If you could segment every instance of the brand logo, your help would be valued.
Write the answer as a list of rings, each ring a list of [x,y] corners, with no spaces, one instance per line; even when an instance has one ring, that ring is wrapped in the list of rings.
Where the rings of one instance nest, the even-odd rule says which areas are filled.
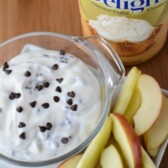
[[[142,13],[146,7],[149,7],[158,3],[164,0],[96,0],[94,1],[104,3],[105,6],[112,8],[120,9],[125,10],[132,10],[132,13]]]

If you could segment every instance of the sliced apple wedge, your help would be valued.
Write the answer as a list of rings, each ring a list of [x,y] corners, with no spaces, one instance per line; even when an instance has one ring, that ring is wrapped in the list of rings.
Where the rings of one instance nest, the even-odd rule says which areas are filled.
[[[120,113],[120,114],[124,114],[132,97],[134,90],[135,87],[138,79],[141,73],[141,72],[138,68],[134,67],[129,71],[129,72],[127,76],[121,89],[115,104],[113,112]]]
[[[156,168],[156,165],[154,164],[152,160],[147,153],[143,148],[141,148],[142,150],[142,164],[141,168]]]
[[[141,104],[138,110],[134,116],[133,118],[135,127],[135,130],[138,136],[144,134],[154,123],[158,117],[159,116],[162,104],[162,93],[160,88],[156,80],[152,77],[144,74],[140,76],[137,82],[137,88],[139,91],[141,95]]]
[[[120,154],[114,145],[111,145],[109,146],[103,150],[102,154],[101,155],[100,161],[102,168],[124,168],[121,156],[120,155]]]
[[[158,147],[154,149],[147,149],[147,153],[148,152],[150,156],[155,157],[156,157],[157,153],[158,154],[160,147],[161,146]]]
[[[112,120],[112,131],[115,139],[118,144],[119,145],[122,152],[122,154],[127,164],[127,167],[132,168],[141,168],[142,154],[141,150],[141,146],[138,138],[134,130],[130,124],[123,116],[123,115],[116,113],[111,113],[110,116]]]
[[[144,135],[144,139],[145,145],[148,151],[149,150],[154,149],[160,146],[161,145],[168,135],[168,98],[166,98],[163,94],[163,99],[161,111],[159,116],[156,121],[152,126]]]
[[[67,160],[66,160],[59,165],[58,168],[75,168],[80,159],[81,159],[82,155],[83,154],[80,154],[76,155],[72,157]]]
[[[135,115],[139,108],[141,104],[141,96],[139,91],[136,87],[134,90],[134,92],[132,98],[125,113],[124,114],[124,115],[126,118],[131,124],[132,126],[133,124],[133,116]]]
[[[111,133],[112,127],[112,122],[110,118],[108,117],[107,117],[104,124],[103,125],[99,132],[89,145],[86,150],[82,156],[82,157],[76,167],[77,168],[95,168],[99,161],[102,150],[104,149],[109,139]]]

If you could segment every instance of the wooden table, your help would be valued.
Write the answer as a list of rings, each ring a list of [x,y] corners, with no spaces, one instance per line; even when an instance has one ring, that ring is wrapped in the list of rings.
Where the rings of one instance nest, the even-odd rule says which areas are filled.
[[[0,0],[0,43],[14,36],[25,33],[35,31],[50,31],[55,32],[72,35],[81,36],[82,34],[80,22],[80,18],[77,0]],[[162,88],[168,89],[168,39],[167,42],[162,50],[154,58],[149,61],[138,66],[143,72],[151,75],[156,78]],[[167,157],[168,159],[168,148],[167,150],[161,164],[160,168],[167,168],[168,162]],[[131,67],[126,67],[127,72]]]

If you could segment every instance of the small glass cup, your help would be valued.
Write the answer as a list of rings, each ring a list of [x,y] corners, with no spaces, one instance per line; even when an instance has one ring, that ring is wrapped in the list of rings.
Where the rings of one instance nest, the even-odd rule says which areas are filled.
[[[93,129],[85,140],[81,144],[71,151],[59,157],[52,158],[47,160],[39,161],[28,161],[10,158],[0,153],[0,158],[12,164],[20,165],[21,166],[38,167],[42,166],[47,165],[57,164],[70,157],[80,152],[85,149],[92,139],[93,139],[100,129],[104,122],[106,117],[110,111],[112,99],[114,94],[115,89],[119,84],[122,80],[125,74],[125,70],[123,65],[119,58],[115,52],[111,47],[105,40],[98,36],[88,37],[79,37],[63,35],[55,33],[47,32],[32,32],[34,33],[29,33],[18,36],[11,39],[1,44],[0,45],[0,65],[3,66],[4,62],[8,61],[22,52],[27,52],[32,49],[32,45],[39,46],[34,48],[36,50],[41,49],[37,47],[44,48],[50,50],[59,50],[64,49],[65,51],[74,55],[80,59],[86,64],[87,64],[96,77],[99,82],[101,90],[101,111],[97,121]]]

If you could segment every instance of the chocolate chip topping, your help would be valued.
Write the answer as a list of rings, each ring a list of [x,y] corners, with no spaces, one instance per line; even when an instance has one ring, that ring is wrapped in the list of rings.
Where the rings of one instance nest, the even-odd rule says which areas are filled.
[[[63,144],[67,144],[69,139],[65,137],[64,136],[61,140],[61,141]]]
[[[5,69],[4,71],[8,76],[12,71],[13,70],[9,70]]]
[[[37,85],[36,88],[38,91],[42,90],[43,88],[43,86],[41,85]]]
[[[60,55],[65,55],[65,50],[60,50]]]
[[[68,99],[66,103],[70,105],[74,104],[73,103],[73,100],[72,99]]]
[[[15,93],[14,92],[15,96],[16,99],[20,98],[21,94],[19,93]]]
[[[72,105],[70,108],[72,111],[77,111],[77,106],[78,108],[77,104]]]
[[[60,100],[61,99],[57,96],[54,96],[53,99],[55,102],[59,102]]]
[[[26,133],[24,132],[20,134],[19,137],[19,138],[24,140],[25,138],[26,140]]]
[[[57,82],[62,83],[63,79],[64,78],[57,78],[56,80]]]
[[[53,70],[57,70],[59,68],[58,64],[54,64],[52,67]]]
[[[44,126],[39,126],[41,132],[45,132],[47,128]]]
[[[32,108],[34,108],[36,105],[36,101],[32,101],[34,102],[29,103]]]
[[[46,127],[47,130],[51,130],[52,126],[53,125],[49,122],[47,122]]]
[[[9,69],[9,66],[7,62],[5,62],[3,66],[3,70],[5,71],[8,67]]]
[[[48,88],[49,86],[49,82],[44,82],[43,85],[43,87]]]
[[[31,76],[31,72],[30,71],[26,71],[24,75],[27,77],[30,77]]]
[[[13,93],[10,93],[9,98],[10,99],[12,100],[15,99],[15,93],[11,92]]]
[[[23,108],[20,106],[16,108],[16,111],[20,113],[23,111]]]
[[[49,103],[45,103],[41,105],[43,106],[42,107],[46,109],[47,108],[49,108]]]
[[[62,90],[60,86],[57,86],[55,90],[60,93],[62,92]]]
[[[68,96],[73,98],[74,96],[75,98],[75,92],[73,91],[71,91],[67,93]]]
[[[9,96],[9,99],[13,100],[13,99],[17,98],[16,99],[20,98],[21,94],[19,93],[15,93],[11,92]]]
[[[18,126],[20,128],[26,127],[26,124],[24,122],[20,122]]]

